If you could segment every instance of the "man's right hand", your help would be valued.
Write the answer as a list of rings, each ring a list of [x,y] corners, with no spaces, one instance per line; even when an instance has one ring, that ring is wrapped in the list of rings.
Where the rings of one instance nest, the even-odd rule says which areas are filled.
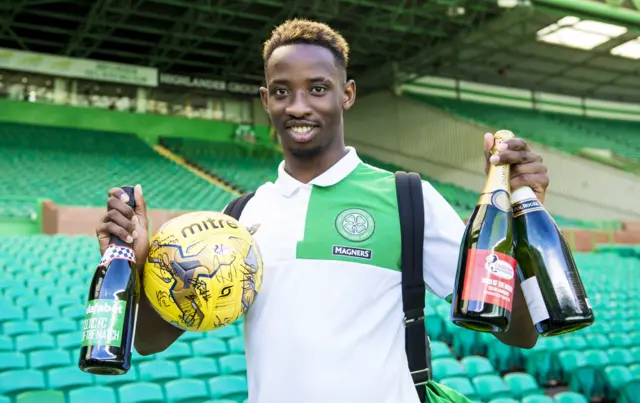
[[[132,245],[135,253],[136,265],[140,271],[143,267],[149,250],[148,221],[145,201],[142,194],[142,189],[140,185],[136,185],[134,189],[135,205],[135,210],[127,204],[128,198],[127,194],[119,187],[111,188],[108,193],[107,212],[102,218],[96,230],[101,256],[108,247],[111,236],[115,235],[123,241]]]

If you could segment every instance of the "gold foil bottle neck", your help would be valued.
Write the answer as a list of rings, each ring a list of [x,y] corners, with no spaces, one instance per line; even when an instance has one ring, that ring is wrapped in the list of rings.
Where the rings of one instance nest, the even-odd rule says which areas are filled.
[[[516,138],[515,137],[514,133],[508,130],[498,130],[494,135],[494,144],[492,150],[492,154],[496,154],[498,152],[497,147],[498,145],[506,142],[511,139]]]

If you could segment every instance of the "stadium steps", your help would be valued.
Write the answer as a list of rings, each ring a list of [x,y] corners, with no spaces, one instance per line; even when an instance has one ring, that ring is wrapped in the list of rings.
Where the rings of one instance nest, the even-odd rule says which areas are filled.
[[[239,195],[239,192],[234,188],[223,182],[219,178],[204,171],[192,163],[187,162],[184,158],[174,153],[161,145],[156,145],[152,148],[161,155],[179,165],[184,167],[196,175],[225,190],[226,191],[235,195]]]

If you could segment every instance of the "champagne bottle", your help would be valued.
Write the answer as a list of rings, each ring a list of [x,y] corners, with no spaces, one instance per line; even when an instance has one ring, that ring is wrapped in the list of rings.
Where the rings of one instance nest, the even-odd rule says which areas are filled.
[[[467,224],[460,251],[457,273],[452,303],[451,320],[458,326],[482,332],[505,332],[509,329],[516,272],[516,261],[513,257],[512,207],[510,200],[510,165],[498,164],[490,167],[486,183],[478,202]],[[498,145],[514,137],[513,133],[505,130],[495,132],[495,143],[491,153],[496,154]]]
[[[593,324],[594,316],[572,254],[561,231],[546,210],[538,200],[531,187],[522,187],[513,192],[512,202],[515,236],[515,256],[518,263],[518,272],[524,297],[537,332],[543,336],[552,336],[575,331]]]
[[[118,375],[127,373],[131,364],[131,354],[136,324],[140,287],[139,277],[135,265],[135,256],[132,246],[112,235],[108,247],[103,255],[91,282],[82,333],[79,367],[84,372],[103,375]],[[129,206],[135,209],[134,188],[126,185],[123,189],[129,197]]]

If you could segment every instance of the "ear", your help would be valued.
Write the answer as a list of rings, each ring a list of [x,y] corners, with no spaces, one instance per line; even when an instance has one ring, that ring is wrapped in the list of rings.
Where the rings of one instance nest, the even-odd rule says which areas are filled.
[[[268,89],[264,87],[260,87],[260,95],[263,108],[266,111],[264,112],[268,112]]]
[[[356,85],[354,80],[349,80],[344,86],[342,107],[345,111],[350,109],[355,101],[356,95]]]

